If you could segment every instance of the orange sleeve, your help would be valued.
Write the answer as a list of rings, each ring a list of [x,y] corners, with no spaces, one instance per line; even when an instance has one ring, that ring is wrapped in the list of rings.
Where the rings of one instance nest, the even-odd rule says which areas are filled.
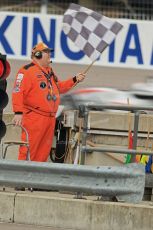
[[[73,78],[63,81],[58,80],[58,85],[60,93],[63,94],[67,92],[76,85],[76,83],[73,79],[75,78]]]
[[[22,112],[24,111],[23,104],[23,97],[26,96],[26,95],[29,90],[31,86],[31,80],[30,76],[28,77],[27,73],[28,72],[23,69],[20,69],[16,76],[15,83],[14,81],[14,86],[12,94],[12,102],[13,112]]]

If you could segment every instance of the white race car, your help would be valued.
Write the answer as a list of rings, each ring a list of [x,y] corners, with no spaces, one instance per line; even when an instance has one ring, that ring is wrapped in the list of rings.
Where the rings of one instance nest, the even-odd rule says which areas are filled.
[[[64,105],[64,109],[78,109],[78,106],[82,104],[85,105],[89,104],[98,105],[107,104],[120,105],[124,105],[143,106],[153,106],[153,95],[149,97],[150,96],[146,97],[143,93],[142,95],[134,93],[136,92],[134,91],[123,91],[111,88],[82,88],[84,89],[79,89],[65,95],[61,97],[61,104]]]

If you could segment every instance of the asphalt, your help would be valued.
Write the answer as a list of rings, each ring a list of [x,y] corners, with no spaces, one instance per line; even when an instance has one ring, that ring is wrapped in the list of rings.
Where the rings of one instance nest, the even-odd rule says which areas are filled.
[[[21,224],[9,223],[0,223],[0,230],[72,230],[70,229],[66,229],[56,228],[41,226],[25,225]]]

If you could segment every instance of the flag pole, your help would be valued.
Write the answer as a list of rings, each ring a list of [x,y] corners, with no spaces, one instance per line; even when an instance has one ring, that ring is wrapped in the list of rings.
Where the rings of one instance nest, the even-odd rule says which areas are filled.
[[[92,61],[92,62],[82,73],[82,74],[86,74],[95,62],[97,60]]]

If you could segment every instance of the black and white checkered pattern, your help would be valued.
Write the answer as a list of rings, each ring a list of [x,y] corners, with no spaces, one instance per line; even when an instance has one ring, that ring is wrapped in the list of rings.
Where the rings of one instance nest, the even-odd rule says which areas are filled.
[[[107,46],[109,46],[115,38],[120,30],[121,30],[122,26],[119,22],[113,20],[98,13],[89,9],[76,4],[71,3],[67,11],[65,12],[63,20],[63,30],[66,35],[82,50],[83,50],[86,55],[93,61],[97,60],[97,59]]]

